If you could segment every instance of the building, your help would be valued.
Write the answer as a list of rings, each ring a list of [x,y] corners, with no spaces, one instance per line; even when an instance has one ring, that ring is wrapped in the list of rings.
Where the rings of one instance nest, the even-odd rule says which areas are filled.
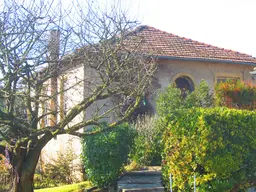
[[[130,33],[136,36],[140,37],[141,44],[139,52],[140,54],[151,55],[157,60],[158,70],[156,76],[155,89],[153,94],[147,96],[154,109],[157,90],[162,89],[175,82],[179,88],[186,88],[192,92],[202,79],[206,80],[209,86],[213,90],[216,83],[222,81],[229,79],[240,79],[244,81],[249,81],[256,84],[250,73],[256,66],[256,58],[246,54],[221,48],[196,41],[159,30],[149,26],[141,26]],[[76,86],[66,92],[65,95],[60,95],[60,106],[68,108],[80,101],[84,94],[88,94],[85,88],[83,79],[90,78],[96,78],[92,71],[85,69],[82,64],[73,66],[65,72],[65,78],[59,81],[60,89],[66,86],[70,83],[76,81],[78,82]],[[64,150],[69,142],[78,154],[81,152],[80,139],[74,136],[66,135],[60,135],[53,139],[44,147],[42,154],[44,156],[52,157],[59,150]],[[82,119],[91,114],[90,113],[92,108],[76,119]],[[127,49],[132,48],[132,44],[130,40],[125,45]]]

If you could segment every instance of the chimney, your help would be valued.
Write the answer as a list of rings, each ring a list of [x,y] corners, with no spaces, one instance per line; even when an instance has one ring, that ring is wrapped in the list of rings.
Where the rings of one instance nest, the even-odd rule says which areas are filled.
[[[49,45],[48,50],[49,48],[50,70],[51,71],[50,88],[51,97],[50,104],[50,110],[52,113],[50,116],[50,126],[55,126],[57,122],[57,113],[58,107],[57,109],[58,104],[57,102],[58,82],[58,77],[59,57],[59,47],[60,35],[60,31],[58,30],[52,30],[50,33],[50,38]]]

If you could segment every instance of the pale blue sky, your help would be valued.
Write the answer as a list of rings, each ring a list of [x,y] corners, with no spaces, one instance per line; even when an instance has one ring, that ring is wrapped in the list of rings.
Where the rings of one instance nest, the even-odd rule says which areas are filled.
[[[110,4],[114,1],[121,1],[125,8],[129,9],[131,15],[136,15],[137,20],[144,24],[178,35],[221,47],[238,51],[252,55],[256,57],[256,0],[89,0],[91,1],[97,1],[103,4]],[[84,2],[88,0],[53,0],[57,2],[60,2],[67,5],[77,1]],[[0,0],[0,4],[2,4],[4,0]],[[22,0],[15,0],[18,2]]]
[[[137,14],[137,18],[144,24],[149,25],[162,30],[206,43],[237,51],[243,52],[252,55],[256,57],[256,0],[125,0],[128,5],[130,6],[132,11]]]

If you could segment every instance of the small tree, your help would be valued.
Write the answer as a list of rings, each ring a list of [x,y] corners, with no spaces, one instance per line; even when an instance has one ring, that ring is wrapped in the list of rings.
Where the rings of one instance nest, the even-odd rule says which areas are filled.
[[[61,184],[70,184],[76,182],[80,180],[82,176],[81,174],[82,170],[82,165],[80,159],[80,155],[76,154],[72,147],[72,140],[69,140],[66,147],[64,149],[57,151],[57,155],[53,157],[49,157],[48,161],[46,161],[46,162],[42,160],[38,165],[36,169],[36,173],[35,184],[34,182],[35,187],[49,187],[53,185],[55,186]]]
[[[138,117],[134,125],[136,133],[137,133],[135,137],[134,138],[134,144],[130,156],[133,161],[135,161],[136,164],[140,166],[155,165],[161,165],[161,157],[162,147],[161,143],[162,131],[159,120],[156,116],[143,115],[139,117]]]
[[[116,121],[110,122],[104,129],[110,128],[128,118],[140,102],[146,88],[150,86],[156,66],[152,58],[141,55],[137,53],[140,48],[140,37],[134,37],[134,33],[129,33],[138,23],[128,19],[127,12],[122,11],[119,3],[112,3],[107,11],[102,10],[93,0],[85,4],[81,2],[72,3],[65,10],[60,3],[56,5],[54,1],[24,1],[6,0],[0,7],[0,87],[0,99],[5,103],[0,109],[0,134],[2,138],[0,145],[8,146],[13,173],[13,185],[11,191],[33,191],[33,177],[39,156],[42,149],[52,138],[62,134],[70,134],[78,136],[89,136],[103,130],[91,131],[86,127],[97,124],[103,118],[109,118],[110,114],[123,106],[128,98],[135,98],[135,102],[123,111],[121,116],[116,117]],[[60,102],[65,93],[74,91],[78,99],[64,111],[63,107],[66,103]],[[112,97],[117,95],[122,98],[119,102],[111,105],[106,109],[104,108]],[[79,70],[84,72],[83,78],[71,74],[78,66],[82,66]],[[66,77],[74,79],[68,83],[62,83],[58,85],[59,80]],[[87,111],[91,111],[92,115],[80,118]],[[51,30],[51,38],[49,44],[49,34]],[[81,128],[85,129],[83,133],[79,132]],[[134,43],[129,43],[135,39]]]
[[[164,117],[171,114],[178,109],[184,109],[196,107],[205,107],[205,108],[214,106],[214,100],[213,95],[210,90],[206,81],[202,80],[199,86],[200,87],[196,87],[195,91],[186,93],[186,97],[182,97],[182,91],[178,88],[177,88],[173,85],[169,85],[165,90],[164,92],[160,93],[160,94],[157,100],[157,112],[159,116]]]

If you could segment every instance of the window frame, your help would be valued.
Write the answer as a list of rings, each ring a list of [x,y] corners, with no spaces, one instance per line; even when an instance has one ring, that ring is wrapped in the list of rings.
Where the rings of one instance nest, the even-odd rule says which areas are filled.
[[[242,74],[228,73],[216,73],[215,76],[215,81],[214,79],[215,86],[218,82],[218,78],[224,78],[229,79],[227,78],[234,79],[238,79],[243,80],[243,78]]]
[[[183,77],[188,77],[191,81],[193,88],[194,91],[196,87],[196,82],[194,77],[189,73],[185,72],[180,72],[182,73],[178,73],[173,76],[170,82],[172,86],[173,84],[174,86],[176,79]]]

